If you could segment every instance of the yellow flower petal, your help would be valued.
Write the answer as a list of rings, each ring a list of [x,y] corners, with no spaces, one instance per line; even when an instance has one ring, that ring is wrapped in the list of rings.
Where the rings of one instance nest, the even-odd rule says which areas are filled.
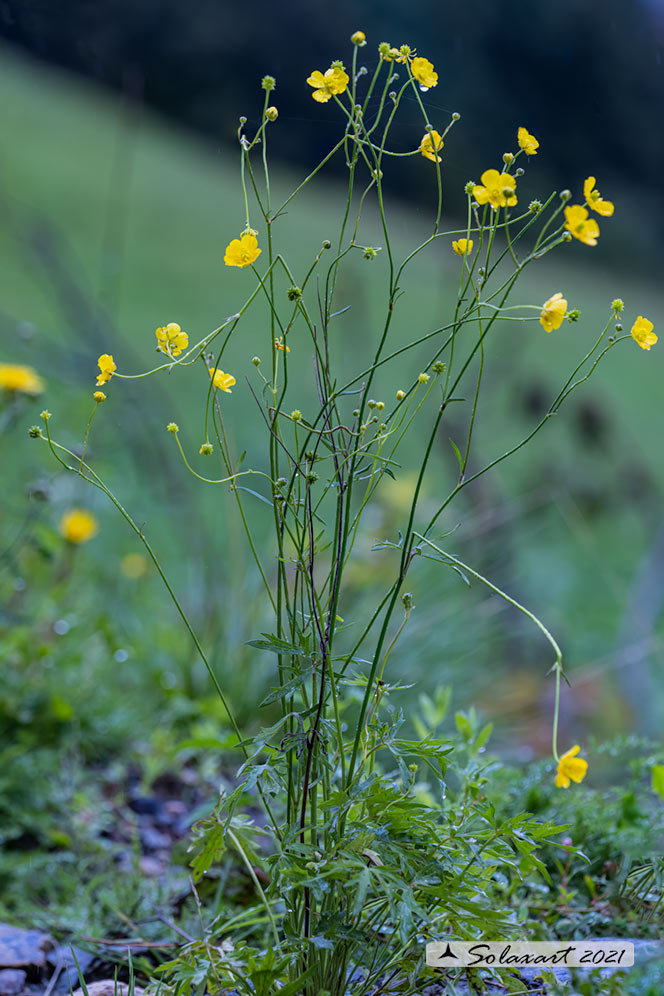
[[[528,156],[537,154],[537,150],[539,146],[539,142],[533,135],[529,133],[525,127],[522,126],[518,128],[517,138],[519,146]]]
[[[227,266],[236,266],[241,268],[251,265],[258,257],[262,251],[258,246],[256,236],[250,233],[245,233],[238,239],[232,240],[227,247],[225,252],[224,261]]]
[[[631,330],[631,335],[640,347],[645,350],[649,350],[658,341],[658,337],[653,331],[654,326],[652,322],[642,316],[638,316]]]
[[[213,382],[213,386],[218,389],[227,393],[232,393],[230,388],[237,383],[233,375],[225,373],[221,370],[213,368],[208,368],[210,376]]]
[[[474,243],[472,239],[469,240],[465,239],[460,239],[452,242],[452,248],[454,253],[460,256],[468,255],[472,251]]]
[[[437,131],[433,130],[424,135],[421,142],[420,147],[421,154],[426,158],[434,162],[442,162],[441,157],[436,153],[442,150],[444,143],[442,138]]]
[[[561,292],[558,292],[544,303],[539,321],[547,333],[560,327],[565,317],[567,310],[568,304],[567,300],[563,298]]]

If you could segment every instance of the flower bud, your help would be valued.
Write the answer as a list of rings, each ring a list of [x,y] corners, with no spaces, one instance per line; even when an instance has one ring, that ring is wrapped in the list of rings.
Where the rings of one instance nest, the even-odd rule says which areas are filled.
[[[376,406],[376,401],[373,399],[369,399],[367,403],[368,408],[373,410]]]
[[[93,400],[98,404],[104,402],[106,399],[106,395],[101,391],[95,391],[93,394]]]
[[[442,374],[446,368],[444,363],[440,361],[436,361],[432,366],[433,372],[438,375]]]
[[[366,44],[366,37],[364,32],[360,30],[356,30],[351,36],[351,41],[355,46],[361,47]]]
[[[390,50],[390,44],[387,42],[381,42],[378,47],[378,51],[381,57],[385,57],[389,54]]]
[[[567,201],[571,199],[572,195],[571,191],[569,189],[565,189],[560,192],[560,197],[561,201]]]
[[[360,414],[360,410],[359,409],[355,409],[352,413],[353,417],[357,418]]]
[[[379,402],[376,402],[375,406],[378,411],[382,411],[385,407],[385,403],[381,401],[377,401]]]
[[[288,290],[287,293],[288,300],[292,302],[300,300],[302,296],[302,292],[300,287],[292,285]]]
[[[514,154],[510,152],[507,152],[502,155],[503,162],[507,165],[511,164],[514,158]]]
[[[460,120],[461,115],[457,112],[453,112],[452,115],[452,121],[456,122],[456,121]]]
[[[615,328],[617,332],[621,332],[623,331],[623,327],[622,324],[618,323],[619,324],[616,324]]]
[[[251,361],[254,366],[257,367],[260,365],[261,361],[260,357],[256,356],[254,356]]]
[[[520,167],[516,169],[515,174],[518,178],[524,175],[524,171],[523,168]]]
[[[43,434],[41,427],[36,425],[33,425],[29,427],[28,433],[31,438],[41,438]]]
[[[402,597],[402,601],[405,609],[408,613],[412,609],[413,605],[413,597],[411,592],[405,592]]]
[[[401,389],[396,392],[396,398],[399,402],[403,400],[406,396],[405,392]]]
[[[265,114],[267,119],[272,122],[276,121],[278,114],[278,110],[276,106],[269,106],[266,110]]]
[[[464,190],[466,194],[471,195],[474,193],[474,190],[477,185],[474,181],[468,181],[465,185]]]
[[[323,249],[327,250],[331,248],[331,242],[327,239],[323,241],[322,246]]]

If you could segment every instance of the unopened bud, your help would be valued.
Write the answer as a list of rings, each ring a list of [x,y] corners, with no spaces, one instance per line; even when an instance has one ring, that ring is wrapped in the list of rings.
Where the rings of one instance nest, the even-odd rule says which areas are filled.
[[[507,165],[511,164],[514,158],[514,154],[510,152],[507,152],[502,155],[503,162]]]
[[[366,44],[366,37],[364,32],[360,30],[354,32],[351,36],[351,41],[355,46],[361,47]]]
[[[403,401],[406,396],[405,392],[402,390],[398,390],[396,393],[396,397],[397,401]]]
[[[436,361],[432,366],[433,372],[438,375],[442,374],[446,368],[444,363],[440,361]]]
[[[106,396],[104,392],[100,391],[95,391],[93,394],[93,400],[98,404],[103,402],[106,400]]]
[[[269,106],[266,110],[265,114],[267,119],[272,122],[276,121],[278,117],[278,110],[276,106]]]
[[[571,199],[572,195],[571,191],[569,189],[565,189],[560,192],[560,197],[561,201],[567,201]]]

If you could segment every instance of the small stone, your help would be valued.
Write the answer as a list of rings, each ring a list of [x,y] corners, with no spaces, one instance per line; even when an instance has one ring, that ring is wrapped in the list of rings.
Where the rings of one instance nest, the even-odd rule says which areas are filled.
[[[109,979],[90,983],[86,985],[88,996],[128,996],[129,992],[129,984],[117,981],[113,979]],[[143,996],[145,990],[135,985],[133,990],[134,996]],[[73,996],[85,996],[82,988],[79,988],[74,991]]]
[[[0,968],[43,968],[46,963],[46,954],[54,945],[54,941],[47,935],[39,931],[19,928],[0,922]]]
[[[26,981],[27,975],[25,971],[17,969],[2,969],[0,972],[0,996],[15,996],[23,990]]]

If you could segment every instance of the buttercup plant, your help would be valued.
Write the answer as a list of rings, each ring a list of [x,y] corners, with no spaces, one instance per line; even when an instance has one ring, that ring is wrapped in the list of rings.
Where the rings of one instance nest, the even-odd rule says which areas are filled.
[[[419,562],[425,558],[487,586],[528,617],[552,647],[556,691],[552,746],[558,788],[582,781],[588,767],[577,745],[559,754],[558,731],[562,654],[553,636],[535,614],[445,548],[444,513],[466,487],[529,443],[617,344],[632,338],[645,350],[657,342],[652,323],[639,315],[630,333],[620,334],[621,302],[613,301],[603,328],[591,332],[588,346],[535,428],[504,452],[475,468],[473,446],[484,373],[500,322],[522,322],[525,334],[551,333],[579,317],[559,289],[542,303],[508,304],[522,271],[554,250],[581,252],[597,243],[599,228],[590,211],[608,218],[614,210],[587,178],[580,204],[566,190],[520,208],[527,158],[542,154],[539,141],[522,124],[514,128],[514,149],[466,184],[466,221],[462,227],[443,231],[442,179],[456,113],[447,122],[430,120],[422,95],[439,83],[433,63],[406,45],[380,44],[374,68],[358,65],[367,38],[355,31],[349,68],[339,61],[302,79],[315,102],[336,105],[341,134],[329,153],[281,204],[273,202],[268,155],[269,130],[279,125],[270,99],[276,80],[265,76],[262,120],[254,136],[238,131],[244,227],[238,238],[230,233],[223,263],[238,270],[238,311],[200,338],[173,322],[156,328],[157,347],[165,360],[143,374],[127,374],[109,353],[99,357],[97,383],[117,393],[126,377],[199,372],[203,413],[200,454],[219,466],[219,476],[204,476],[192,467],[174,421],[166,427],[186,467],[202,482],[230,489],[263,589],[269,630],[250,644],[274,659],[274,689],[261,704],[281,711],[276,723],[253,737],[238,728],[230,703],[147,538],[91,465],[58,443],[45,419],[43,437],[60,463],[105,493],[135,531],[168,589],[227,710],[242,761],[235,788],[194,831],[192,869],[198,880],[227,848],[238,854],[254,884],[257,906],[216,927],[215,943],[193,942],[178,961],[165,968],[165,986],[184,994],[203,963],[209,990],[234,989],[244,994],[368,994],[398,984],[400,993],[414,992],[424,968],[424,941],[441,937],[509,936],[519,926],[490,903],[490,882],[495,870],[537,868],[536,843],[554,838],[560,829],[524,814],[500,823],[480,791],[464,788],[456,804],[445,797],[444,775],[454,758],[452,743],[420,723],[421,738],[406,739],[401,714],[389,705],[405,669],[396,663],[414,606]],[[392,557],[382,596],[370,616],[354,619],[344,594],[364,519],[385,479],[396,475],[404,446],[420,452],[411,498],[399,532],[380,545]],[[337,237],[312,246],[308,266],[294,267],[280,243],[280,223],[290,204],[334,156],[346,158],[349,183]],[[337,289],[342,271],[378,258],[384,271],[384,315],[370,361],[342,377],[332,330],[346,309]],[[458,272],[458,290],[437,328],[420,328],[409,343],[396,339],[393,325],[406,275],[425,251],[439,243]],[[419,157],[422,170],[434,170],[435,190],[430,234],[399,259],[386,219],[384,177],[405,156]],[[465,424],[463,445],[454,448],[459,473],[432,513],[420,503],[433,452],[451,405]],[[242,469],[226,432],[239,391],[251,394],[266,449],[251,454]],[[394,123],[407,100],[421,116],[411,152],[398,152],[390,146]],[[270,510],[272,546],[256,543],[244,506],[256,496]],[[361,245],[363,213],[371,198],[378,208],[383,246]],[[227,372],[226,350],[241,332],[252,377]],[[459,726],[481,782],[479,753],[488,735],[466,719]],[[288,367],[306,353],[317,399],[315,408]],[[408,382],[405,378],[404,356],[427,347],[428,363]],[[249,797],[264,807],[266,826],[260,833],[241,811]],[[270,318],[252,329],[245,319],[263,300]],[[248,495],[242,480],[250,474],[261,483]],[[468,399],[460,398],[459,385],[473,379]],[[269,836],[269,847],[257,847],[258,836]]]

